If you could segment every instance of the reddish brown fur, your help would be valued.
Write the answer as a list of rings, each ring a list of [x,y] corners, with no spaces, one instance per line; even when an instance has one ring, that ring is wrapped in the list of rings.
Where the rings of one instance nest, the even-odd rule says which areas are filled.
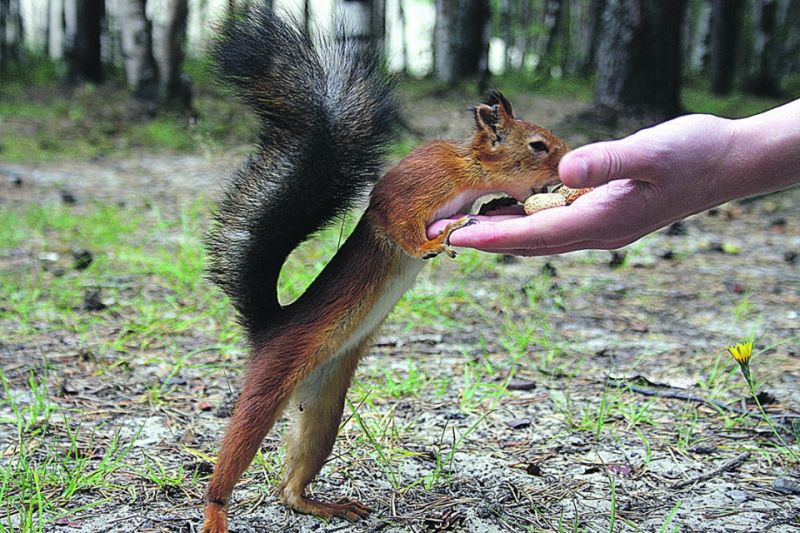
[[[341,418],[345,395],[354,371],[377,326],[344,353],[338,354],[368,317],[388,282],[400,276],[405,255],[418,258],[451,251],[446,243],[450,233],[466,222],[460,221],[449,226],[437,239],[427,240],[426,227],[436,215],[450,216],[472,197],[501,190],[523,200],[532,190],[557,182],[557,164],[569,147],[548,131],[514,118],[509,104],[502,98],[494,105],[482,105],[475,108],[476,132],[466,144],[435,141],[419,147],[390,171],[375,186],[368,209],[350,238],[298,301],[283,310],[274,324],[255,339],[241,395],[225,436],[206,496],[204,533],[226,532],[226,507],[234,485],[251,462],[262,441],[286,405],[293,401],[292,394],[300,394],[304,403],[290,409],[299,420],[287,437],[287,466],[278,492],[281,501],[295,510],[324,517],[339,516],[352,520],[364,515],[368,509],[355,501],[333,504],[314,501],[304,496],[305,488],[318,473],[333,446]],[[546,143],[547,153],[536,152],[529,144],[533,140]],[[440,213],[443,206],[452,207],[452,213]]]

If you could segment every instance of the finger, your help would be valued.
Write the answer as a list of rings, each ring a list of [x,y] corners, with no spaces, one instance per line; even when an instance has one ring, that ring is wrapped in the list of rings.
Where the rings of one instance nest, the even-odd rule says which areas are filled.
[[[578,251],[591,250],[595,250],[599,251],[620,249],[634,241],[636,239],[626,239],[623,241],[610,242],[600,241],[585,241],[573,243],[563,246],[548,247],[532,249],[519,248],[515,249],[510,249],[490,250],[495,253],[501,253],[506,255],[527,256],[547,256],[564,254]]]
[[[447,225],[460,219],[461,217],[458,218],[453,218],[441,219],[434,222],[427,228],[427,235],[429,239],[435,238],[443,232]],[[490,223],[503,221],[515,218],[519,218],[523,215],[510,215],[470,215],[470,218],[479,222],[480,223]],[[461,231],[462,227],[455,231]]]
[[[559,177],[566,185],[576,188],[596,187],[614,180],[626,178],[634,178],[640,180],[647,180],[654,172],[653,159],[649,152],[643,149],[636,138],[629,137],[618,141],[603,142],[587,145],[576,149],[564,155],[559,165]]]
[[[555,249],[562,249],[578,243],[591,242],[620,242],[633,239],[642,234],[639,229],[650,227],[649,217],[653,210],[644,207],[642,199],[648,195],[642,193],[642,189],[650,186],[646,183],[624,180],[599,188],[583,196],[570,206],[549,209],[527,217],[517,217],[502,221],[482,223],[462,229],[452,234],[450,241],[453,246],[465,246],[487,251]]]

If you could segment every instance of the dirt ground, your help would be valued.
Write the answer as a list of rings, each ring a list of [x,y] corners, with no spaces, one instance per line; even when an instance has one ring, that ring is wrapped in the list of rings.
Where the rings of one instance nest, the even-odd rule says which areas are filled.
[[[297,515],[278,505],[270,490],[278,480],[282,426],[265,439],[262,458],[240,482],[232,501],[232,532],[289,531],[471,531],[800,531],[800,471],[790,452],[799,453],[792,429],[800,414],[800,188],[732,204],[696,216],[634,244],[622,254],[586,252],[548,258],[492,258],[466,254],[454,261],[440,258],[422,274],[406,311],[391,316],[359,371],[334,454],[312,488],[321,499],[356,498],[373,508],[371,516],[356,524]],[[81,447],[95,463],[114,442],[129,448],[104,485],[71,494],[66,517],[49,516],[44,531],[200,531],[202,492],[227,419],[221,414],[246,356],[242,345],[219,363],[217,323],[176,334],[172,342],[191,361],[175,375],[157,361],[163,346],[127,345],[124,355],[97,349],[120,332],[107,324],[87,337],[41,323],[41,332],[17,338],[13,316],[0,320],[0,361],[7,384],[0,397],[32,404],[29,375],[46,376],[46,400],[70,415],[51,418],[36,450],[66,448],[74,425],[94,428]],[[20,209],[30,203],[61,204],[65,188],[76,198],[75,211],[101,203],[159,206],[167,218],[198,196],[211,196],[244,152],[239,150],[219,156],[145,155],[135,159],[0,166],[0,209]],[[758,413],[724,347],[755,334],[753,372],[788,450],[764,422],[740,412]],[[451,113],[422,102],[411,124],[433,136],[449,135],[469,124],[462,107]],[[515,101],[519,116],[554,125],[581,107],[550,99]],[[8,402],[2,404],[0,422],[0,463],[10,469],[20,452]],[[3,251],[0,267],[38,274],[47,258],[24,249]],[[146,301],[167,297],[151,276],[120,281]],[[145,399],[151,384],[171,380],[170,394],[157,403]],[[0,504],[0,524],[18,523],[14,509]],[[126,315],[122,299],[105,312]],[[432,315],[415,308],[413,302],[437,308]],[[125,366],[110,366],[116,356],[125,357]],[[588,138],[566,133],[575,145]]]

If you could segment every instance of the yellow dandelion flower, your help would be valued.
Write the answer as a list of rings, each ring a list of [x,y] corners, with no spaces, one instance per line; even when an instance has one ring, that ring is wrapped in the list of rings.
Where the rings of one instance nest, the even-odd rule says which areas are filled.
[[[738,343],[734,346],[729,346],[727,349],[731,355],[740,365],[744,365],[748,363],[750,359],[752,354],[753,344],[752,342],[747,342],[745,343]]]

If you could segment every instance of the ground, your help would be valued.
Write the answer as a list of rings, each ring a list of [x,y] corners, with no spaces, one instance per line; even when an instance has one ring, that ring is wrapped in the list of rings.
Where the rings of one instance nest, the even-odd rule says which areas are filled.
[[[731,203],[654,234],[619,253],[586,252],[548,258],[524,259],[465,252],[456,259],[437,258],[392,314],[358,372],[333,455],[311,490],[318,499],[357,498],[374,510],[363,522],[322,521],[285,510],[271,494],[280,474],[282,423],[266,439],[260,455],[233,493],[231,531],[795,531],[800,528],[797,424],[800,406],[800,188],[761,198]],[[246,150],[221,149],[201,155],[147,154],[136,157],[0,166],[0,531],[199,531],[202,496],[247,353],[228,302],[203,278],[202,233],[221,184]],[[300,249],[283,275],[285,299],[295,296],[337,245],[339,227]],[[470,125],[461,105],[445,106],[431,99],[415,103],[409,125],[430,135],[449,135]],[[555,126],[582,107],[556,98],[522,98],[515,102],[519,115]],[[752,372],[771,425],[763,420],[726,346],[754,338]],[[587,140],[585,132],[562,131],[576,145]]]

